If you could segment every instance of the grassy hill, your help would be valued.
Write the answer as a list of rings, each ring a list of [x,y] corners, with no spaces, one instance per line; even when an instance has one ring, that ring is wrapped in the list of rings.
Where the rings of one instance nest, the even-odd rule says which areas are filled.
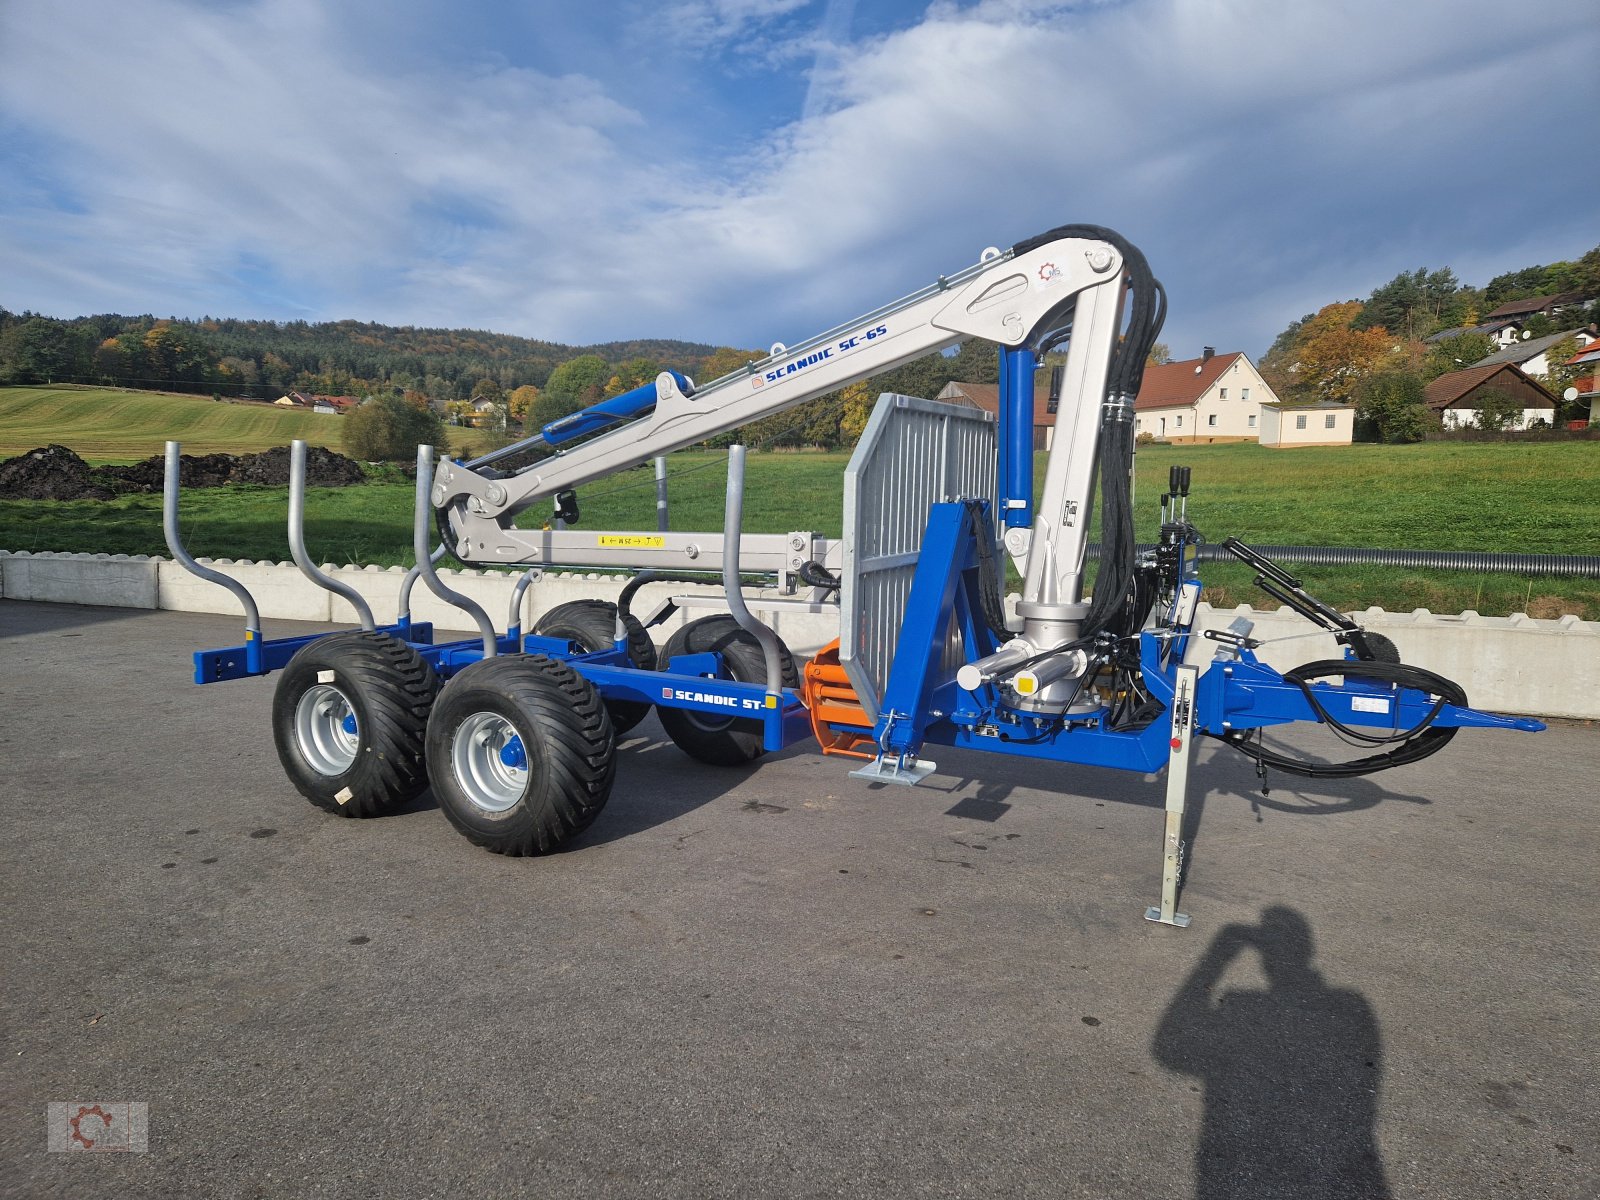
[[[92,463],[129,463],[162,453],[166,440],[180,440],[186,453],[248,453],[285,445],[296,439],[340,450],[341,417],[289,410],[262,403],[238,401],[217,402],[198,396],[107,388],[103,387],[0,387],[0,457],[9,457],[53,442],[67,446]],[[451,428],[452,449],[485,446],[485,435],[474,430]]]
[[[1369,446],[1279,451],[1248,445],[1146,447],[1138,454],[1137,534],[1146,541],[1156,536],[1158,497],[1174,462],[1195,468],[1189,516],[1215,542],[1232,533],[1250,542],[1600,555],[1600,442],[1442,443],[1409,446]],[[1427,607],[1438,613],[1476,609],[1489,616],[1519,611],[1546,618],[1568,613],[1600,621],[1600,580],[1367,567],[1307,567],[1291,566],[1312,591],[1342,609]],[[131,494],[109,501],[0,501],[0,549],[163,553],[160,496]],[[320,561],[409,565],[413,489],[402,483],[376,481],[349,489],[311,489],[307,501],[307,541]],[[810,528],[834,537],[840,533],[843,454],[769,453],[750,456],[745,529],[770,534]],[[205,555],[286,560],[285,488],[232,487],[189,491],[183,498],[183,523],[192,551]],[[721,529],[727,464],[722,454],[683,452],[670,457],[671,526],[676,530]],[[584,530],[655,528],[655,490],[652,470],[642,467],[580,488]],[[1214,563],[1203,567],[1208,599],[1219,604],[1272,603],[1251,586],[1251,572],[1238,563]],[[536,527],[540,513],[529,511],[520,523]],[[338,418],[304,416],[301,421],[335,423]]]

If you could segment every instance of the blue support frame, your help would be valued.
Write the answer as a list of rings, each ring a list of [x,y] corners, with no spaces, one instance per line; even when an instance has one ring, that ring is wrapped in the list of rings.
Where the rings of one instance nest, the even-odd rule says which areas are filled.
[[[982,621],[975,534],[967,505],[951,502],[932,506],[873,737],[885,758],[913,761],[927,742],[1016,756],[1150,773],[1161,770],[1169,756],[1170,720],[1160,715],[1141,729],[1113,730],[1104,726],[1104,712],[1076,714],[1070,721],[1007,707],[992,683],[974,692],[963,689],[940,667],[952,621],[961,632],[969,662],[994,652],[995,639]],[[1231,660],[1213,661],[1200,677],[1196,695],[1197,729],[1216,735],[1286,723],[1320,721],[1304,691],[1244,648]],[[1472,727],[1540,731],[1544,724],[1533,719],[1504,717],[1446,703],[1438,706],[1420,691],[1360,677],[1360,663],[1352,658],[1349,676],[1339,685],[1319,681],[1310,685],[1324,711],[1341,723],[1401,731],[1415,727],[1432,712],[1435,727]],[[1187,627],[1141,634],[1140,654],[1144,687],[1164,705],[1171,706],[1177,669],[1189,644]]]
[[[647,671],[631,666],[625,642],[591,653],[565,639],[510,633],[497,639],[498,654],[540,654],[568,662],[607,699],[624,699],[718,715],[760,720],[765,750],[778,750],[811,735],[809,717],[796,692],[786,689],[781,697],[768,696],[764,683],[742,683],[721,677],[723,661],[715,652],[674,657],[667,671]],[[206,684],[264,675],[283,669],[301,648],[329,634],[317,634],[195,652],[194,682]],[[409,643],[445,680],[484,657],[479,637],[434,645],[432,623],[406,621],[375,630]]]

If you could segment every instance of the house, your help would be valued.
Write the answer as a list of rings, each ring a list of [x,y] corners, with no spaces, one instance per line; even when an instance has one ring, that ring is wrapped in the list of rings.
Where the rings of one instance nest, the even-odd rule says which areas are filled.
[[[1258,441],[1263,404],[1276,403],[1278,399],[1246,354],[1235,352],[1218,355],[1208,346],[1200,358],[1147,366],[1135,405],[1135,432],[1166,441],[1189,443]]]
[[[1549,374],[1547,351],[1569,337],[1575,337],[1580,347],[1585,347],[1596,342],[1596,334],[1590,329],[1571,329],[1539,338],[1521,340],[1472,364],[1475,367],[1513,363],[1528,375],[1543,378]]]
[[[1574,379],[1571,385],[1563,394],[1563,398],[1570,402],[1588,400],[1589,410],[1588,425],[1600,429],[1600,340],[1590,344],[1567,360],[1564,365],[1587,367],[1592,373]]]
[[[943,402],[971,405],[999,418],[999,389],[997,384],[975,384],[952,381],[941,390],[936,398]],[[1052,445],[1056,416],[1049,406],[1049,374],[1041,372],[1036,374],[1033,422],[1033,448],[1037,451],[1048,451]]]
[[[470,401],[472,412],[466,419],[468,424],[474,427],[497,427],[504,410],[504,402],[497,402],[482,397]]]
[[[341,415],[358,406],[360,402],[357,398],[348,396],[316,396],[312,411],[327,415]]]
[[[1529,428],[1541,422],[1548,424],[1553,421],[1556,399],[1540,382],[1512,362],[1486,362],[1463,370],[1441,375],[1426,386],[1424,399],[1428,408],[1439,415],[1445,428],[1471,428],[1479,425],[1479,413],[1488,392],[1500,392],[1520,402],[1522,412],[1510,423],[1509,428]]]
[[[1278,448],[1292,448],[1339,445],[1350,445],[1353,440],[1355,409],[1353,404],[1334,401],[1281,401],[1262,404],[1260,445]]]
[[[295,391],[291,391],[273,402],[277,406],[293,408],[305,408],[309,409],[314,407],[315,398],[310,395]]]
[[[1498,307],[1485,316],[1485,320],[1490,321],[1501,318],[1525,321],[1535,315],[1553,317],[1565,310],[1583,306],[1595,298],[1580,292],[1569,292],[1560,294],[1534,297],[1511,301]]]
[[[1491,338],[1501,348],[1506,348],[1520,340],[1522,329],[1522,322],[1514,319],[1502,318],[1483,322],[1470,327],[1463,327],[1438,331],[1423,340],[1427,344],[1437,344],[1445,342],[1467,333],[1479,333]]]

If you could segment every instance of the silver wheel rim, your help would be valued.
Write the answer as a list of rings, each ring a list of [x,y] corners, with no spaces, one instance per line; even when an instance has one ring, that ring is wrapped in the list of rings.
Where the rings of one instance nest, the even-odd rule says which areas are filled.
[[[359,752],[360,736],[359,726],[348,697],[337,688],[326,684],[318,684],[304,691],[297,704],[295,715],[295,736],[301,754],[314,771],[334,778],[346,773],[355,762]]]
[[[512,723],[496,713],[479,712],[464,719],[458,726],[452,739],[451,758],[454,775],[465,797],[476,807],[488,813],[503,813],[517,804],[526,792],[530,776],[525,746]]]

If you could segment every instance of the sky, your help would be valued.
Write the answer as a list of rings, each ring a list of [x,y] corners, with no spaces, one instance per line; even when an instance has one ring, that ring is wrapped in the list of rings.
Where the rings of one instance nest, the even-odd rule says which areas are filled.
[[[1329,302],[1364,296],[1402,270],[1448,266],[1470,284],[1522,266],[1577,257],[1600,242],[1600,155],[1591,131],[1600,93],[1600,7],[1592,0],[1082,0],[567,0],[0,0],[0,306],[62,317],[111,312],[474,328],[574,344],[661,336],[751,349],[802,340],[977,261],[980,253],[1072,221],[1112,226],[1141,247],[1171,296],[1165,340],[1176,359],[1199,355],[1202,345],[1259,356],[1289,322]]]

